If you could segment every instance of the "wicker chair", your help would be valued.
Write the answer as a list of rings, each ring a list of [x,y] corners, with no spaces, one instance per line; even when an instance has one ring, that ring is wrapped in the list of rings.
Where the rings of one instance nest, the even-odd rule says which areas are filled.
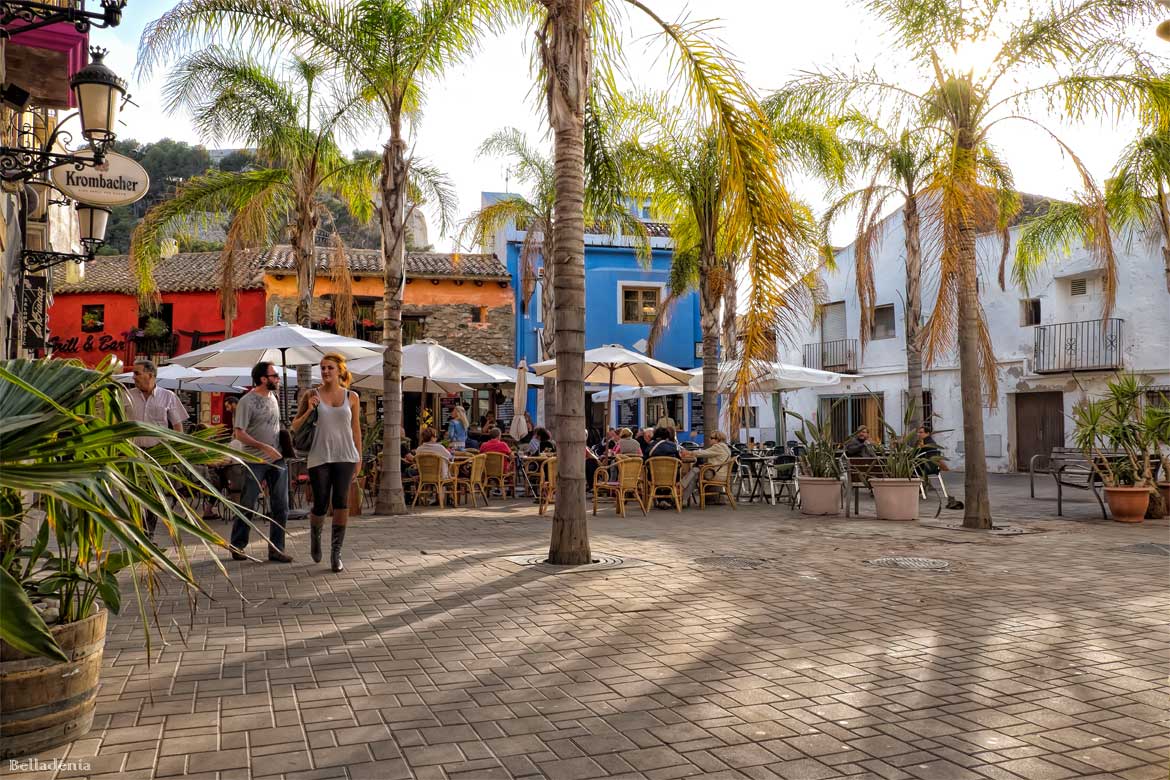
[[[499,452],[482,453],[485,459],[486,479],[486,488],[498,488],[505,499],[510,488],[513,497],[516,497],[516,487],[515,470],[507,468],[510,458]]]
[[[543,516],[549,503],[555,503],[555,499],[557,479],[557,457],[549,457],[542,465],[539,489],[539,514]]]
[[[698,480],[699,504],[701,509],[705,508],[707,495],[709,491],[715,496],[721,491],[726,495],[733,509],[737,509],[732,486],[732,479],[738,467],[738,459],[734,457],[720,466],[698,466],[701,469]]]
[[[660,456],[647,459],[645,465],[647,492],[645,499],[647,506],[659,498],[672,501],[676,507],[676,511],[681,512],[681,487],[680,482],[681,460],[671,457]]]
[[[618,516],[625,517],[625,502],[630,498],[636,501],[644,516],[646,515],[646,508],[643,500],[641,483],[642,465],[641,459],[635,456],[618,459],[609,465],[598,467],[594,475],[593,496],[593,513],[596,517],[599,498],[611,496],[615,499]]]
[[[486,487],[486,455],[481,454],[471,458],[468,477],[457,476],[455,480],[455,497],[457,505],[462,497],[467,495],[474,508],[478,507],[476,498],[477,494],[483,497],[487,506],[489,502]]]
[[[456,478],[443,475],[443,459],[438,455],[426,453],[418,453],[416,459],[419,475],[412,507],[416,506],[420,498],[425,491],[438,497],[441,506],[444,502],[445,491],[448,487],[457,495]]]

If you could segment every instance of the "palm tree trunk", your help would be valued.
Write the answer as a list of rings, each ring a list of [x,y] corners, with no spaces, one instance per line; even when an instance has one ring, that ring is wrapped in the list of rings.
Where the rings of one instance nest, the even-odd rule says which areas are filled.
[[[915,195],[912,193],[906,200],[903,211],[904,219],[906,258],[906,313],[907,392],[910,405],[909,420],[911,430],[915,430],[923,423],[922,414],[923,410],[922,359],[920,340],[921,316],[921,270],[920,219]]]
[[[554,136],[555,219],[553,248],[556,363],[556,435],[558,456],[558,483],[548,562],[565,565],[588,564],[591,560],[585,504],[585,397],[583,375],[585,304],[584,271],[584,118],[589,85],[591,56],[588,26],[588,10],[591,0],[547,0],[548,16],[541,34],[541,51],[547,82],[548,113]]]
[[[1162,182],[1159,178],[1157,189],[1158,209],[1162,232],[1163,245],[1162,249],[1167,289],[1170,293],[1170,210],[1167,206],[1167,196]]]
[[[965,470],[964,515],[963,528],[988,529],[992,527],[984,437],[983,412],[983,388],[980,347],[980,313],[974,216],[968,207],[959,210],[959,223],[957,232],[959,277],[958,291],[958,350],[962,399],[961,406],[963,418]],[[974,141],[960,140],[959,154],[970,158],[958,163],[962,176],[968,180],[960,184],[960,192],[970,193],[972,204],[978,196],[975,178]],[[974,137],[970,134],[963,134],[961,139]],[[986,369],[994,372],[995,366]]]
[[[703,377],[702,381],[703,395],[702,402],[704,435],[704,445],[710,445],[709,433],[718,429],[719,424],[718,411],[718,379],[719,369],[718,362],[720,334],[718,316],[719,298],[709,283],[709,274],[700,281],[700,324],[703,349]],[[700,267],[710,268],[706,263]]]
[[[545,251],[555,238],[551,236],[542,253],[544,272],[544,277],[541,290],[541,305],[543,328],[541,334],[541,346],[545,354],[541,356],[541,360],[554,358],[556,354],[555,336],[556,332],[555,315],[554,282],[555,276],[551,253]],[[553,428],[556,411],[556,380],[550,376],[544,380],[543,390],[544,422],[546,427]]]
[[[386,348],[383,357],[383,438],[382,469],[376,506],[378,514],[406,514],[401,471],[402,409],[401,376],[402,352],[402,304],[405,252],[405,232],[404,221],[408,174],[404,143],[398,123],[392,123],[391,138],[384,148],[382,164],[380,218],[384,267],[384,321],[383,342]]]
[[[295,320],[298,325],[307,328],[311,326],[311,307],[314,293],[316,270],[315,238],[318,226],[318,219],[310,197],[299,197],[292,232],[293,248],[295,260],[297,283],[297,303],[295,311]],[[311,386],[311,365],[299,365],[297,369],[297,390],[300,392]]]

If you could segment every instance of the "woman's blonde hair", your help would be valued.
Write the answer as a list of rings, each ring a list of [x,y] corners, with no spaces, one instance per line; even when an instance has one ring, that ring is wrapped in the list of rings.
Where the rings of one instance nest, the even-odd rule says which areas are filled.
[[[626,439],[632,437],[632,431],[628,428],[623,427],[618,432],[619,434],[619,438]]]
[[[328,360],[335,363],[338,367],[338,381],[341,386],[345,388],[349,387],[352,381],[352,375],[347,366],[345,357],[337,353],[327,353],[320,359],[323,361]]]

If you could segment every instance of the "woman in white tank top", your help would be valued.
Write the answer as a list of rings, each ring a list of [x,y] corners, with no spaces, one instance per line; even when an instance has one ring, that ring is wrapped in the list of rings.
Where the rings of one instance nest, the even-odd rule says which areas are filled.
[[[314,408],[317,412],[316,430],[307,460],[313,503],[310,515],[310,554],[315,563],[322,560],[321,539],[326,512],[332,507],[331,570],[339,573],[343,568],[340,556],[349,515],[348,501],[350,488],[361,461],[360,407],[357,394],[348,390],[351,378],[343,356],[330,353],[320,360],[322,385],[302,397],[299,412],[292,424],[294,431],[302,425]]]

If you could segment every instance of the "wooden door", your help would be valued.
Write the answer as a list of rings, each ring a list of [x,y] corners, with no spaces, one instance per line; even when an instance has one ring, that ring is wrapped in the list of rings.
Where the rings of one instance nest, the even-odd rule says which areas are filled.
[[[1065,447],[1063,392],[1040,392],[1016,394],[1016,417],[1017,471],[1028,471],[1030,460],[1034,455],[1048,455],[1054,447]]]

